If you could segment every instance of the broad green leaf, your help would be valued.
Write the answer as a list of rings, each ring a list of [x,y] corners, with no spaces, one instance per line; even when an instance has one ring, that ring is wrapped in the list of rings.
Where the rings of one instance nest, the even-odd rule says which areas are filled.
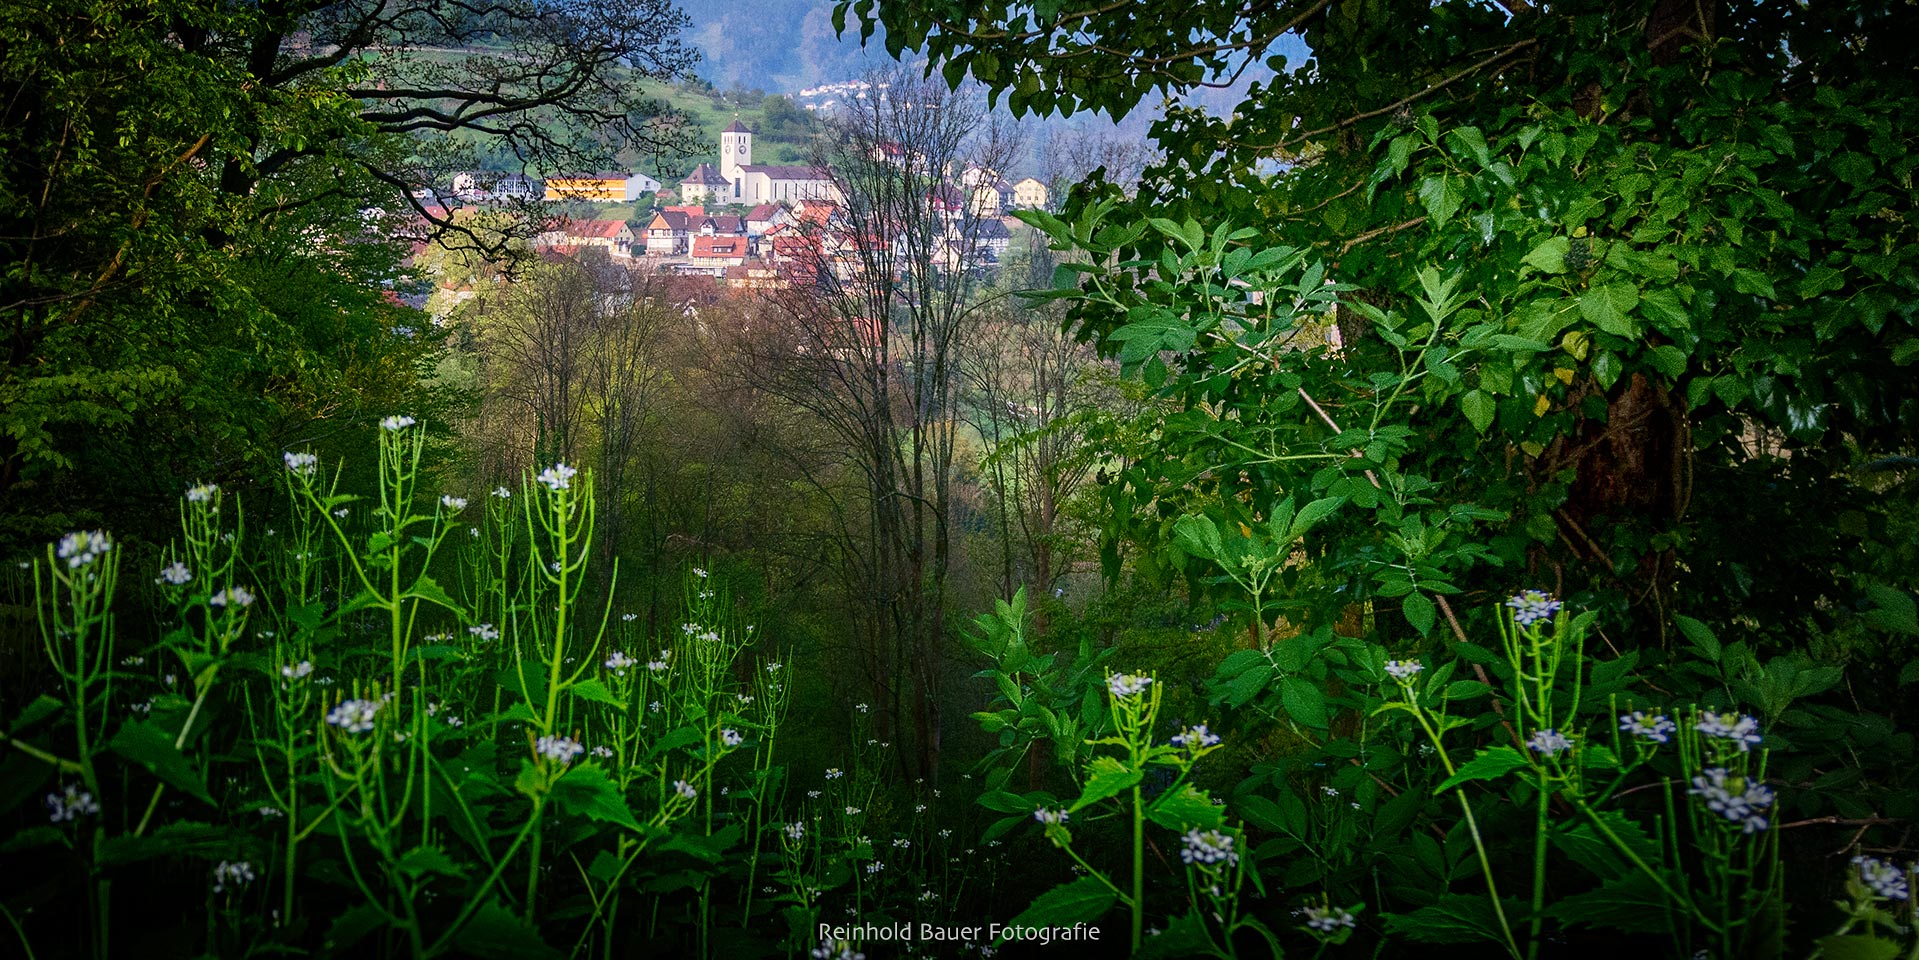
[[[1401,604],[1403,613],[1411,625],[1423,636],[1429,635],[1436,622],[1437,608],[1432,600],[1419,591],[1415,591],[1406,595]]]
[[[642,829],[619,790],[596,761],[589,760],[572,766],[551,786],[550,796],[563,811],[598,821],[612,823],[638,833]]]
[[[589,678],[574,684],[567,689],[576,698],[587,701],[617,707],[625,706],[598,678]]]
[[[1580,296],[1579,307],[1582,315],[1602,331],[1623,337],[1637,337],[1638,325],[1626,314],[1638,304],[1638,288],[1626,281],[1592,287]]]
[[[1168,920],[1163,930],[1155,934],[1148,934],[1137,953],[1133,954],[1133,960],[1171,960],[1204,954],[1210,943],[1204,923],[1196,909]]]
[[[1503,937],[1497,915],[1485,896],[1474,894],[1444,894],[1433,903],[1410,913],[1385,915],[1387,931],[1421,942],[1440,943],[1500,942]],[[1523,916],[1525,911],[1518,901],[1507,900],[1507,916]]]
[[[1528,767],[1530,762],[1512,746],[1502,745],[1483,749],[1471,760],[1459,767],[1457,772],[1434,788],[1433,794],[1439,794],[1469,781],[1497,779],[1517,769]]]
[[[1483,435],[1493,422],[1497,409],[1497,402],[1493,397],[1478,389],[1472,389],[1461,396],[1461,408],[1470,423],[1477,432]]]
[[[1546,273],[1557,274],[1566,272],[1565,258],[1571,245],[1567,237],[1555,236],[1540,242],[1523,258],[1523,263],[1534,267]]]
[[[1718,663],[1722,655],[1722,646],[1709,627],[1694,618],[1681,614],[1675,616],[1675,623],[1686,638],[1709,662]]]
[[[1323,692],[1313,683],[1298,677],[1285,677],[1280,684],[1282,704],[1290,716],[1299,723],[1317,729],[1322,729],[1327,726],[1326,706]]]
[[[1223,825],[1224,809],[1213,803],[1210,796],[1187,783],[1177,793],[1171,792],[1162,793],[1147,809],[1147,816],[1155,823],[1168,829],[1182,832],[1193,828],[1216,829]]]
[[[488,960],[558,960],[563,954],[544,943],[536,929],[496,900],[489,900],[475,912],[453,939],[460,954]]]
[[[1140,783],[1143,778],[1142,772],[1128,767],[1113,757],[1101,756],[1093,759],[1089,766],[1089,776],[1080,796],[1069,809],[1073,811],[1078,811],[1092,804],[1112,797]]]
[[[431,873],[460,879],[466,875],[465,870],[437,846],[420,846],[410,851],[401,857],[396,866],[400,871],[410,877],[416,878]]]
[[[1034,926],[1072,926],[1078,923],[1090,923],[1102,916],[1113,906],[1115,899],[1113,891],[1097,878],[1087,876],[1065,883],[1043,894],[1009,923],[1011,927]]]
[[[1632,933],[1665,933],[1673,921],[1668,916],[1668,898],[1652,878],[1640,871],[1635,871],[1606,881],[1597,889],[1558,898],[1548,907],[1548,913],[1569,926],[1582,925],[1602,927]],[[1677,877],[1668,877],[1668,884],[1684,882]]]
[[[1823,937],[1818,942],[1823,960],[1894,960],[1902,954],[1902,948],[1899,943],[1868,934],[1846,934]]]
[[[148,722],[131,721],[122,726],[109,745],[114,752],[143,766],[167,784],[209,804],[213,803],[199,771],[174,745],[174,738]]]

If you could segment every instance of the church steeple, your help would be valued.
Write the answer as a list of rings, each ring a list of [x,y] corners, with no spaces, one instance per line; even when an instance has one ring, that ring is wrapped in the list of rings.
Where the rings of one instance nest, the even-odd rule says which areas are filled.
[[[739,168],[752,163],[752,132],[736,117],[722,132],[720,138],[720,174],[730,184],[738,182],[742,175]]]

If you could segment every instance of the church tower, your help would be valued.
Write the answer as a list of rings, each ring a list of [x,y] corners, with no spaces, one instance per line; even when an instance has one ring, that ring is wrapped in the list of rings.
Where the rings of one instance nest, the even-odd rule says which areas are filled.
[[[738,195],[740,182],[743,176],[739,168],[752,163],[752,132],[736,117],[721,133],[720,154],[720,173],[722,178],[734,186],[734,193]]]

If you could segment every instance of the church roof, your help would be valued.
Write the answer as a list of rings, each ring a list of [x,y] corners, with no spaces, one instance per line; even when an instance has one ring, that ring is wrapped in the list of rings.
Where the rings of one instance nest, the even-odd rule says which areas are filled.
[[[722,132],[725,133],[749,133],[753,132],[747,127],[736,117]]]
[[[748,164],[738,167],[743,173],[763,173],[776,180],[821,181],[829,180],[830,176],[827,171],[817,167],[798,165],[766,165]]]

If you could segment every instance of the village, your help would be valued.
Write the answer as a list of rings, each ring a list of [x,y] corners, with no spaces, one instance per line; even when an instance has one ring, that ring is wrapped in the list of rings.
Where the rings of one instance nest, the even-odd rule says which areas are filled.
[[[753,130],[736,118],[719,134],[718,163],[701,162],[673,188],[643,174],[618,171],[540,179],[520,174],[459,173],[451,177],[451,191],[417,190],[414,198],[445,211],[503,201],[565,203],[570,209],[635,207],[634,220],[560,215],[530,239],[529,248],[544,259],[573,258],[592,248],[629,269],[662,275],[711,278],[716,285],[737,289],[766,289],[847,280],[863,268],[859,244],[882,241],[857,238],[843,217],[845,198],[834,172],[817,166],[756,164],[753,159]],[[1022,225],[1011,213],[1021,209],[1047,209],[1050,199],[1048,185],[1030,176],[1010,182],[997,171],[975,166],[943,171],[924,197],[926,220],[932,229],[888,239],[893,245],[922,244],[924,256],[942,270],[990,271],[996,267]],[[903,168],[912,160],[895,144],[875,146],[873,160]],[[462,301],[467,290],[449,289],[448,301]],[[893,259],[900,264],[910,259],[902,248]]]

